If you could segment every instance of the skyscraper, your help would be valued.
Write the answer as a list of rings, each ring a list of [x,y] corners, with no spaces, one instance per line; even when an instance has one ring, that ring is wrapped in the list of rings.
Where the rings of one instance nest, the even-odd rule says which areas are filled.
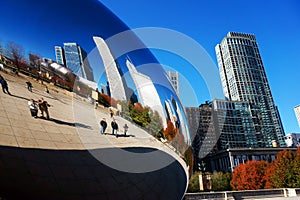
[[[300,128],[300,105],[296,106],[294,108],[295,114]]]
[[[166,117],[164,113],[161,101],[159,97],[159,95],[150,77],[142,73],[138,72],[134,65],[128,60],[126,62],[127,67],[136,87],[136,89],[142,105],[144,106],[148,106],[152,109],[158,112],[162,120],[163,127],[166,127],[167,123],[166,121]]]
[[[229,100],[236,101],[245,101],[249,102],[254,123],[257,140],[260,147],[272,147],[274,140],[280,146],[285,146],[284,137],[284,132],[278,110],[274,103],[270,88],[264,68],[256,40],[254,34],[247,34],[243,33],[229,32],[222,42],[215,47],[222,84],[225,97]]]
[[[55,54],[57,63],[62,64],[60,65],[65,65],[64,48],[63,50],[63,48],[59,46],[55,46]]]
[[[80,46],[75,43],[64,43],[64,52],[66,64],[66,66],[70,69],[76,74],[81,77],[94,82],[93,71],[89,63],[87,58],[87,54]]]
[[[178,72],[168,71],[167,74],[174,88],[177,93],[178,97],[179,95],[179,91],[180,93],[179,87],[179,83]]]
[[[110,96],[116,100],[126,100],[125,88],[123,82],[123,81],[114,58],[108,46],[104,40],[100,37],[93,37],[94,41],[95,42],[102,59],[104,64],[104,68],[109,86],[109,91]]]

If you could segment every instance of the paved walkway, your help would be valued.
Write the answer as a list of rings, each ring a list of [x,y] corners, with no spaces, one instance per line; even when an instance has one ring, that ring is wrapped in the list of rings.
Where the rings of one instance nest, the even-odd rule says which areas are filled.
[[[7,74],[0,72],[7,81],[12,96],[5,94],[0,90],[0,145],[7,146],[13,146],[27,148],[52,149],[83,149],[110,148],[146,147],[159,149],[169,153],[180,162],[182,166],[186,166],[182,159],[177,159],[180,157],[168,146],[160,142],[143,130],[122,118],[117,116],[115,117],[120,129],[118,138],[110,134],[111,132],[110,124],[111,120],[108,110],[105,108],[94,109],[94,106],[85,99],[79,97],[52,85],[47,84],[50,93],[45,93],[45,82],[43,85],[32,78],[22,75],[18,76],[11,74]],[[31,117],[29,108],[27,103],[30,98],[37,100],[42,97],[51,105],[49,111],[51,120],[47,120],[39,117],[35,119]],[[102,135],[98,132],[100,127],[99,122],[104,116],[108,121],[107,135]],[[129,126],[128,137],[123,137],[123,127],[126,122]],[[25,82],[29,80],[33,83],[33,92],[28,91]]]

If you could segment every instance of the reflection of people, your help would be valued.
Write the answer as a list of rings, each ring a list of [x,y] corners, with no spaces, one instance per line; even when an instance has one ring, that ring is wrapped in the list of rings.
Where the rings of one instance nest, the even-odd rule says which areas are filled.
[[[125,124],[123,128],[124,128],[124,133],[125,137],[128,130],[128,128],[129,128],[127,124]]]
[[[47,85],[46,84],[45,91],[46,93],[50,93],[49,92]]]
[[[109,112],[110,110],[110,117],[112,118],[114,114],[111,108],[110,108]]]
[[[32,92],[32,83],[29,81],[26,82],[28,91]]]
[[[111,123],[112,130],[112,134],[116,136],[117,137],[118,137],[117,133],[118,129],[118,125],[115,120],[114,118],[113,121]]]
[[[46,101],[42,98],[38,100],[39,110],[40,108],[41,114],[44,118],[44,112],[46,113],[46,117],[47,119],[51,118],[49,116],[48,106],[49,108],[50,106],[47,101]]]
[[[2,89],[4,93],[8,93],[10,96],[11,94],[8,89],[8,85],[5,79],[0,75],[0,84],[2,85]]]
[[[107,123],[105,118],[103,118],[100,122],[100,133],[102,134],[106,134],[105,131],[107,127]]]
[[[36,102],[32,99],[31,98],[28,102],[29,108],[30,108],[31,116],[35,118],[37,118],[38,108]]]

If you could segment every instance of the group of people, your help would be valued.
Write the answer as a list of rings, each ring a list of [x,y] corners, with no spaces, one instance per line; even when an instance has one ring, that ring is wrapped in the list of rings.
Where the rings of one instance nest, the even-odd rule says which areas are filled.
[[[112,131],[112,135],[116,135],[114,136],[118,137],[118,132],[119,128],[118,124],[114,118],[112,118],[111,125]],[[106,136],[106,132],[105,131],[107,127],[107,123],[105,118],[103,118],[100,122],[100,132],[101,134],[105,134]],[[127,124],[125,124],[123,128],[124,128],[124,135],[126,136],[128,129],[129,128]]]
[[[31,114],[31,115],[33,118],[37,118],[38,111],[39,109],[43,118],[44,116],[44,112],[46,115],[46,119],[50,119],[49,110],[48,112],[48,107],[50,107],[50,106],[47,101],[46,101],[42,98],[41,98],[37,101],[33,100],[35,99],[30,99],[28,102],[29,107]]]

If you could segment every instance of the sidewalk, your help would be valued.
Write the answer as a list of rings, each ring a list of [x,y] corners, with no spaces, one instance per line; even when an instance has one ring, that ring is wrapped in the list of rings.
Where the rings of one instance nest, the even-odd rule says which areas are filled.
[[[48,84],[47,85],[51,93],[44,93],[45,86],[33,79],[22,75],[18,76],[9,74],[1,73],[8,83],[9,90],[13,96],[6,95],[0,90],[0,145],[29,148],[52,149],[81,149],[110,148],[146,147],[159,149],[169,153],[175,158],[180,158],[177,154],[166,145],[158,141],[146,132],[130,122],[116,115],[115,118],[119,126],[118,138],[111,134],[111,119],[107,108],[100,108],[94,109],[94,106],[81,98],[72,97],[69,92]],[[50,121],[39,117],[42,115],[38,113],[39,118],[36,119],[31,117],[27,102],[31,98],[37,100],[42,97],[52,106],[49,107]],[[109,134],[101,135],[99,131],[100,127],[99,123],[102,118],[106,118],[108,125],[106,132]],[[31,80],[33,87],[33,92],[29,92],[26,87],[26,80]],[[126,138],[123,134],[123,127],[126,122],[129,127]],[[179,159],[184,167],[185,163]]]

